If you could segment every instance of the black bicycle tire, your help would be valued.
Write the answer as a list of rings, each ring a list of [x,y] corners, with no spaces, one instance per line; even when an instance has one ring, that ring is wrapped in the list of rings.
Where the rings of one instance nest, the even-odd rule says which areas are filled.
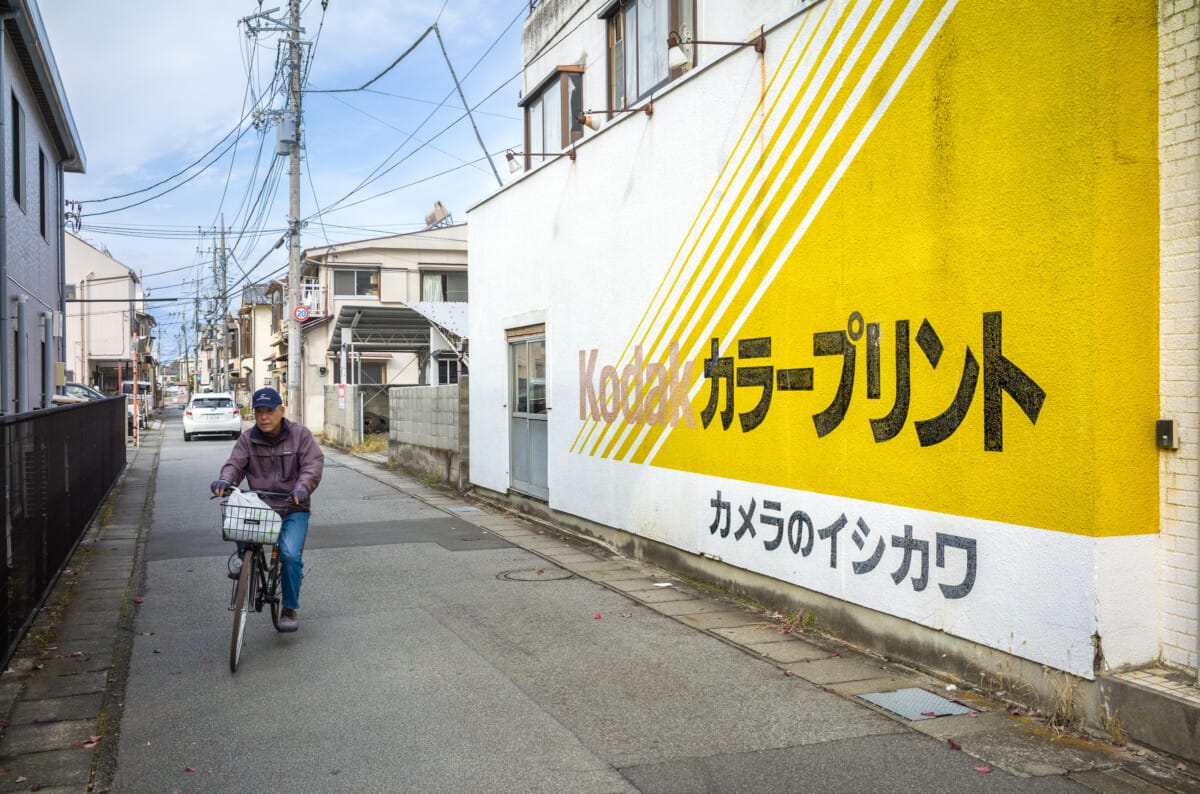
[[[253,606],[254,584],[255,579],[253,549],[249,548],[243,552],[243,562],[236,587],[234,599],[234,618],[229,659],[231,672],[236,674],[244,642],[246,619]]]
[[[273,556],[269,567],[268,581],[272,583],[266,596],[270,603],[270,611],[273,625],[277,632],[281,631],[279,622],[281,614],[281,598],[280,594],[281,586],[280,563],[277,551]]]

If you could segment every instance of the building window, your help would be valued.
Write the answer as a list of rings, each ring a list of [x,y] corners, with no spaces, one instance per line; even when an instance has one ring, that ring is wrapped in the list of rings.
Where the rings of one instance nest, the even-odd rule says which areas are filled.
[[[344,297],[357,297],[366,296],[379,297],[379,278],[377,269],[362,270],[338,270],[334,272],[333,277],[334,290],[335,296]]]
[[[583,66],[560,66],[530,92],[520,103],[525,109],[525,151],[539,154],[526,156],[525,168],[529,168],[532,163],[542,162],[570,145],[583,136],[583,128],[579,116],[583,112],[582,95]]]
[[[360,383],[366,385],[381,385],[385,383],[385,377],[386,373],[385,364],[381,363],[370,363],[362,362],[359,366],[360,374],[361,378]]]
[[[468,284],[467,273],[462,271],[449,271],[441,272],[421,271],[422,285],[421,300],[431,302],[466,302],[468,298]]]
[[[618,0],[601,13],[607,17],[609,70],[608,83],[610,108],[621,109],[634,104],[671,79],[678,76],[683,70],[671,71],[668,66],[667,37],[674,30],[685,40],[694,38],[695,0]]]
[[[13,198],[17,205],[23,208],[25,203],[24,176],[24,167],[25,123],[24,111],[14,93],[11,97],[11,122],[12,165],[11,169]]]
[[[47,175],[47,159],[44,151],[39,146],[39,227],[41,235],[44,239],[48,239],[47,216],[48,192]]]
[[[459,372],[459,361],[456,359],[437,359],[438,371],[438,385],[458,384]]]

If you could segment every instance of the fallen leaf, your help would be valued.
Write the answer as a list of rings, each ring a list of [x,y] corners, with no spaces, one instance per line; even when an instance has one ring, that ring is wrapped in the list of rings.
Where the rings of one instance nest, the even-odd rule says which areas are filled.
[[[979,713],[974,711],[970,711],[968,714],[969,717],[978,717]]]
[[[786,677],[793,677],[795,674],[791,671],[784,671],[785,678]]]
[[[192,767],[186,767],[184,772],[192,773],[196,772],[196,768]]]
[[[933,711],[927,711],[925,712],[921,712],[922,716],[929,717],[935,717],[936,713]]]
[[[620,617],[624,619],[628,619],[632,617],[632,613],[626,612],[625,613],[621,613]]]
[[[54,645],[55,646],[47,646],[45,650],[50,651],[58,650],[58,646]]]
[[[837,657],[840,657],[840,652],[836,651],[833,651],[828,654],[829,659],[830,658]]]
[[[26,782],[28,778],[25,776],[17,776],[19,777],[15,778],[14,782],[19,783]]]
[[[595,613],[594,619],[598,620],[602,619],[602,615],[598,613],[596,615]]]
[[[952,739],[948,739],[948,745],[951,750],[961,751],[962,747],[956,742]]]
[[[837,694],[835,689],[827,687],[826,687],[825,686],[824,691],[831,694]]]
[[[73,657],[84,657],[86,656],[85,652],[80,650],[81,651],[76,651],[71,653],[72,658]]]
[[[538,575],[540,575],[544,573],[544,569],[538,569],[537,572]]]
[[[1175,769],[1178,771],[1185,771],[1189,768],[1185,763],[1181,762],[1176,764]]]
[[[30,790],[35,792],[39,791],[43,788],[42,784],[34,784],[31,788]]]
[[[990,773],[994,768],[990,765],[984,764],[986,765],[976,765],[972,768],[978,773],[985,774]]]
[[[140,604],[143,603],[143,598],[139,597],[135,597],[131,600],[136,604]]]
[[[34,665],[34,670],[43,670],[45,666],[43,662],[38,664]]]

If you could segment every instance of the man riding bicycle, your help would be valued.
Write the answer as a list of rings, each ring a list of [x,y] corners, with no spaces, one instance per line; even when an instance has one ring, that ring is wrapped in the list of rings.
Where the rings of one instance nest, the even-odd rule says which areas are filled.
[[[252,490],[291,495],[287,497],[264,495],[263,500],[280,514],[283,520],[278,542],[281,562],[282,609],[278,629],[290,633],[298,629],[299,594],[302,576],[302,554],[308,526],[311,507],[310,496],[320,484],[325,456],[308,428],[286,419],[281,396],[274,388],[263,388],[253,393],[252,402],[256,426],[239,437],[219,476],[210,486],[213,494],[222,495],[245,478]],[[231,563],[230,578],[236,579],[240,573],[241,557],[240,552]]]

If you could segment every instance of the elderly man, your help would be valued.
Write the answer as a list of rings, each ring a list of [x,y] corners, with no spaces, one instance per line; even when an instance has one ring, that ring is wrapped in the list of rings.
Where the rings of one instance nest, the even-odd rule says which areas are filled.
[[[283,518],[279,539],[282,593],[282,608],[279,624],[279,631],[289,632],[298,630],[299,595],[302,576],[302,556],[311,510],[311,496],[321,482],[324,460],[323,453],[310,431],[304,426],[286,419],[281,396],[274,388],[263,388],[253,393],[252,402],[256,426],[239,437],[217,480],[211,484],[211,490],[220,496],[246,478],[250,489],[290,496],[262,496]],[[238,578],[242,562],[240,553],[232,557],[229,578]]]

